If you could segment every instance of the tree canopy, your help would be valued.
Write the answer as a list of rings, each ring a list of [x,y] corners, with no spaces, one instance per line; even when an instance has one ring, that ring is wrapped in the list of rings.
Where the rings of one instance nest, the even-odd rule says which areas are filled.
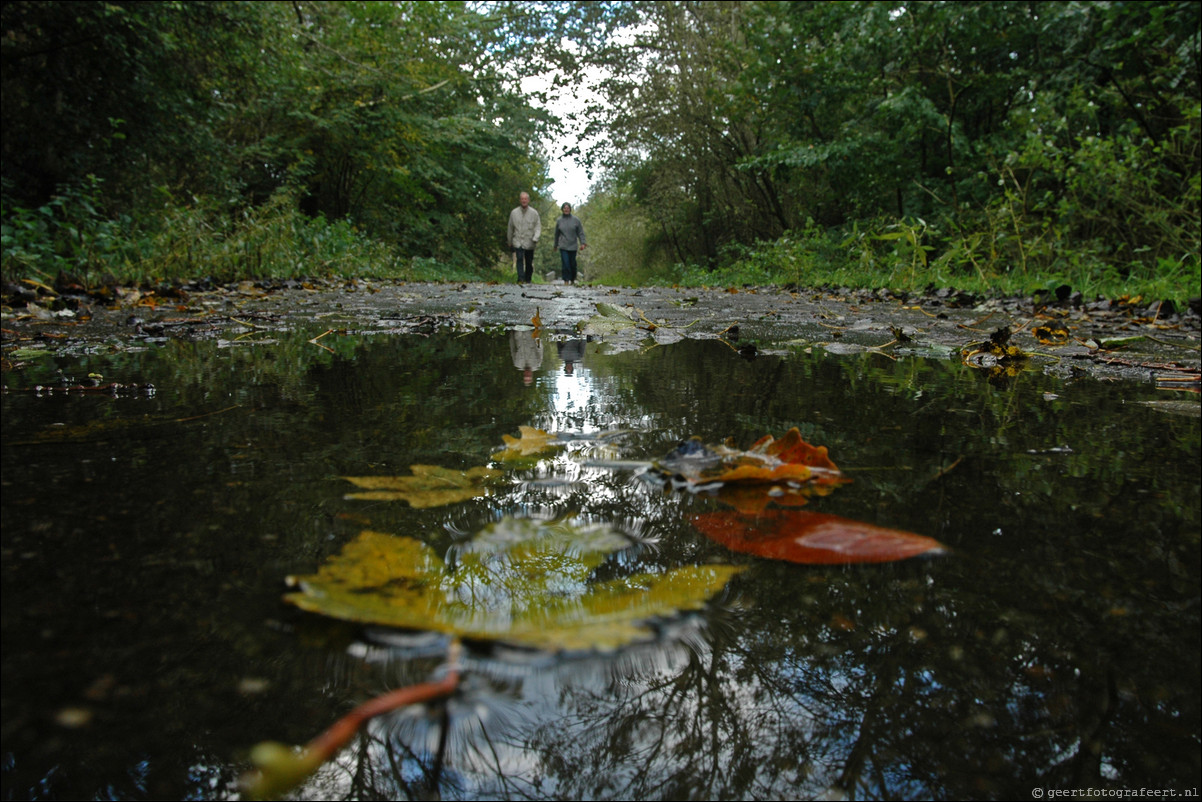
[[[264,251],[267,234],[248,239],[246,230],[292,214],[276,234],[294,242],[381,243],[389,256],[365,272],[421,263],[486,272],[503,251],[503,215],[523,188],[548,203],[548,147],[562,138],[603,177],[580,217],[606,237],[594,238],[598,258],[713,269],[758,258],[777,279],[787,262],[800,283],[842,262],[875,270],[881,282],[980,279],[1011,275],[1107,275],[1119,283],[1164,274],[1197,290],[1200,194],[1200,12],[1194,2],[799,2],[660,0],[636,3],[534,2],[41,2],[23,0],[2,7],[5,275],[74,263],[84,272],[123,261],[145,274],[162,275],[173,240],[164,228],[216,231],[239,254]],[[597,100],[576,102],[561,120],[545,109],[552,96],[568,98],[589,83]],[[342,263],[319,243],[296,258],[333,266]],[[552,76],[547,91],[523,93],[523,78]],[[228,272],[255,272],[243,256],[230,257]]]
[[[1026,261],[1048,269],[1065,249],[1088,252],[1123,268],[1189,259],[1198,252],[1199,178],[1199,8],[1196,3],[968,2],[652,2],[639,4],[633,40],[600,56],[614,67],[595,110],[595,156],[657,216],[662,243],[676,261],[720,264],[724,247],[774,239],[816,223],[824,229],[910,220],[938,233],[937,252],[953,255],[958,268],[1019,267]]]
[[[105,214],[146,214],[157,206],[200,204],[227,215],[263,205],[280,193],[307,216],[346,221],[408,256],[480,265],[493,260],[501,242],[498,209],[514,200],[519,189],[543,189],[548,181],[541,146],[552,119],[532,106],[518,89],[522,70],[541,65],[545,55],[522,60],[549,21],[543,8],[501,4],[474,6],[460,2],[297,2],[7,3],[3,10],[3,172],[6,218],[21,208],[40,206],[94,176],[102,182]]]

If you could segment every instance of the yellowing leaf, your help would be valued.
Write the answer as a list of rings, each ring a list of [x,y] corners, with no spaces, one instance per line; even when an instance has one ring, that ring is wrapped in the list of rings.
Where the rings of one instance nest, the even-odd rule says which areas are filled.
[[[1069,341],[1069,331],[1063,324],[1056,323],[1046,325],[1038,326],[1034,328],[1032,333],[1039,342],[1044,345],[1062,345]]]
[[[453,548],[446,562],[421,541],[366,530],[322,566],[317,574],[291,580],[302,589],[285,597],[287,601],[309,611],[359,623],[442,632],[470,639],[496,640],[546,650],[608,650],[652,636],[646,620],[699,607],[741,569],[724,565],[684,566],[661,575],[643,574],[598,583],[592,579],[595,570],[609,554],[630,544],[622,534],[603,526],[578,526],[507,518],[488,527],[473,541]]]
[[[557,435],[551,434],[539,429],[523,425],[519,427],[521,434],[521,438],[516,438],[510,435],[502,435],[506,448],[494,453],[494,458],[503,460],[518,459],[535,456],[552,449],[559,448],[563,446]]]
[[[473,498],[489,495],[486,485],[504,476],[501,471],[484,467],[476,467],[463,471],[428,465],[412,465],[413,476],[378,476],[342,477],[369,492],[346,494],[347,499],[385,501],[406,500],[413,508],[428,508],[448,505]]]

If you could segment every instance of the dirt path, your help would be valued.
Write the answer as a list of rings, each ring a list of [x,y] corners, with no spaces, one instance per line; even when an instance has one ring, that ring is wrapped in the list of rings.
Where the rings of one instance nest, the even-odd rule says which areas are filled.
[[[250,282],[218,287],[193,286],[156,292],[114,289],[106,297],[66,292],[34,298],[9,296],[4,310],[3,345],[6,368],[23,347],[62,350],[113,338],[227,338],[253,329],[376,332],[529,326],[537,314],[542,327],[554,332],[578,332],[602,337],[618,346],[686,338],[724,338],[748,357],[808,348],[848,354],[876,348],[893,356],[916,355],[961,359],[981,369],[1038,369],[1067,378],[1083,375],[1198,389],[1200,317],[1192,308],[1179,312],[1154,305],[1049,298],[979,299],[948,291],[921,297],[898,297],[886,292],[808,290],[795,292],[774,288],[718,290],[495,284],[417,284],[353,281],[349,282]],[[615,310],[624,310],[630,319],[617,318]],[[597,314],[601,303],[609,316]]]

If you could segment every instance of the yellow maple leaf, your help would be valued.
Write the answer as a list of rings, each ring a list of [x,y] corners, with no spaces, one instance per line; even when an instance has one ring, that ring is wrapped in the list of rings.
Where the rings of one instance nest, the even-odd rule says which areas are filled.
[[[518,438],[506,434],[502,436],[506,448],[493,454],[494,458],[503,460],[528,458],[563,446],[557,435],[532,427],[523,425],[519,427],[522,436]]]

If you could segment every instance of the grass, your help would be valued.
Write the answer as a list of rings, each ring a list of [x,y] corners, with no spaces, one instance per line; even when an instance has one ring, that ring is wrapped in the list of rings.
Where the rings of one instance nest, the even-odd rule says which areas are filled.
[[[265,278],[353,277],[434,282],[514,281],[512,260],[500,255],[490,267],[407,255],[361,233],[348,222],[306,217],[286,191],[262,206],[232,214],[200,205],[165,204],[161,215],[141,226],[128,219],[102,219],[96,212],[99,183],[67,193],[39,210],[4,208],[2,275],[6,282],[29,278],[46,283],[63,273],[89,283],[143,284],[209,277],[217,281]],[[620,265],[587,264],[582,272],[585,283],[610,286],[673,285],[689,287],[778,286],[880,289],[917,293],[944,287],[985,295],[1022,295],[1067,285],[1085,297],[1137,297],[1183,303],[1202,294],[1202,272],[1197,251],[1152,262],[1109,255],[1102,243],[1047,243],[1042,234],[1030,243],[994,236],[947,238],[921,220],[902,220],[839,231],[810,227],[769,242],[730,246],[720,256],[718,269],[695,265],[653,266],[622,261]]]
[[[1029,259],[1022,268],[995,251],[987,262],[958,243],[940,242],[927,232],[899,230],[896,224],[881,232],[856,233],[836,239],[828,233],[811,232],[809,236],[787,235],[778,240],[732,249],[725,266],[713,269],[692,265],[676,265],[666,273],[651,278],[647,283],[693,287],[763,286],[838,287],[922,293],[934,288],[950,288],[987,296],[1023,295],[1067,285],[1087,299],[1139,297],[1152,301],[1170,300],[1179,305],[1202,295],[1202,275],[1198,253],[1185,254],[1179,259],[1160,259],[1153,265],[1133,259],[1116,265],[1096,246],[1053,252],[1045,264],[1033,266]]]

